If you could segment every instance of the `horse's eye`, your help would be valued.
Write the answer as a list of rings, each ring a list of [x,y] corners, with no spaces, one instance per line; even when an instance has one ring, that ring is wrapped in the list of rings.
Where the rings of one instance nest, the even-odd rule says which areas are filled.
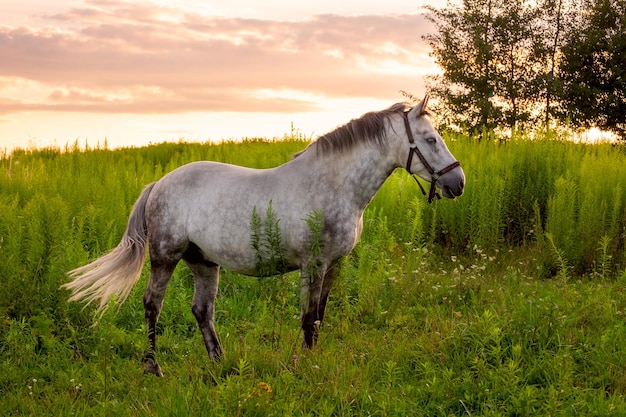
[[[427,142],[432,144],[436,142],[436,138],[432,137],[426,137],[425,139]]]

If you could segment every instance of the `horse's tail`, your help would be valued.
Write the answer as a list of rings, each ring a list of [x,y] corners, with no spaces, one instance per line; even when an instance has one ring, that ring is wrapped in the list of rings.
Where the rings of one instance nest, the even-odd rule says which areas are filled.
[[[145,258],[147,239],[147,229],[145,217],[146,202],[155,183],[152,183],[145,188],[135,204],[128,220],[128,224],[120,243],[111,251],[88,264],[68,272],[68,274],[72,281],[62,286],[72,291],[70,301],[84,299],[89,304],[95,301],[99,300],[98,312],[103,312],[110,298],[114,295],[118,295],[117,304],[123,303],[136,283],[140,275]]]

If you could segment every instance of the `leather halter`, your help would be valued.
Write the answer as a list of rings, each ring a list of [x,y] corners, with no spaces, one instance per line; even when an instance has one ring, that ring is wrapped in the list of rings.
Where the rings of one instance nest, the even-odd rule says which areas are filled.
[[[441,199],[440,194],[436,190],[436,181],[442,176],[454,169],[460,166],[460,162],[456,160],[452,163],[441,170],[435,171],[419,149],[414,139],[408,118],[408,112],[404,112],[403,115],[407,136],[410,144],[410,149],[406,167],[405,167],[409,174],[415,179],[423,194],[427,199],[428,203],[432,203],[435,199]],[[411,172],[411,166],[414,154],[418,157],[420,161],[429,173],[431,177],[430,184],[430,189],[428,195],[415,174]]]

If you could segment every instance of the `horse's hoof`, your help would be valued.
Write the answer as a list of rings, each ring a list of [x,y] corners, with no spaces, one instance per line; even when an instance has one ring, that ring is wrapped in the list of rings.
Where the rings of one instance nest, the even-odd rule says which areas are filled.
[[[145,364],[144,375],[146,375],[151,374],[160,377],[164,376],[160,366],[156,361],[148,360]]]

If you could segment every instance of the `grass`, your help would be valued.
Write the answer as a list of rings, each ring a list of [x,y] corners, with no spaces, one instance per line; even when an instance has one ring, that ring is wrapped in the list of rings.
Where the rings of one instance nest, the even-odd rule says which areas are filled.
[[[171,282],[158,328],[158,356],[166,377],[160,379],[142,375],[142,357],[147,347],[141,297],[146,283],[147,269],[125,305],[107,311],[94,327],[92,310],[66,301],[67,293],[58,289],[66,272],[114,246],[122,233],[131,207],[143,186],[178,165],[196,159],[212,159],[252,166],[275,166],[306,145],[301,139],[268,144],[262,141],[213,145],[171,144],[116,151],[106,149],[20,152],[0,161],[0,271],[5,289],[0,296],[0,409],[3,415],[104,415],[137,416],[167,415],[446,416],[553,416],[626,415],[626,305],[623,240],[622,149],[553,142],[475,143],[464,137],[449,138],[451,151],[463,161],[468,180],[467,194],[456,202],[443,201],[427,206],[409,177],[400,171],[389,179],[367,210],[362,240],[342,265],[316,349],[301,351],[299,323],[299,276],[292,274],[258,280],[223,271],[216,309],[216,327],[226,352],[222,362],[209,361],[190,308],[194,289],[190,272],[181,264]],[[611,166],[601,177],[590,168],[597,162]],[[598,239],[589,236],[588,224],[598,224]],[[592,197],[598,197],[593,213],[586,213]]]
[[[223,278],[217,325],[227,354],[219,364],[209,360],[189,312],[191,290],[184,277],[169,291],[162,319],[159,355],[166,377],[159,379],[142,375],[141,356],[146,346],[140,315],[140,288],[118,313],[108,312],[98,326],[56,335],[46,331],[53,325],[41,317],[11,322],[3,337],[2,386],[2,407],[6,415],[92,415],[96,414],[145,415],[418,415],[620,415],[625,412],[626,358],[623,351],[626,339],[624,282],[537,280],[527,270],[529,264],[510,253],[434,262],[427,254],[414,261],[405,261],[409,253],[396,252],[394,258],[376,248],[361,248],[344,265],[342,278],[333,294],[318,348],[307,353],[300,348],[296,276],[279,282],[290,298],[278,318],[284,322],[278,331],[272,325],[276,311],[263,295],[266,282],[228,274]],[[368,271],[369,265],[358,258],[376,252],[379,270]]]

